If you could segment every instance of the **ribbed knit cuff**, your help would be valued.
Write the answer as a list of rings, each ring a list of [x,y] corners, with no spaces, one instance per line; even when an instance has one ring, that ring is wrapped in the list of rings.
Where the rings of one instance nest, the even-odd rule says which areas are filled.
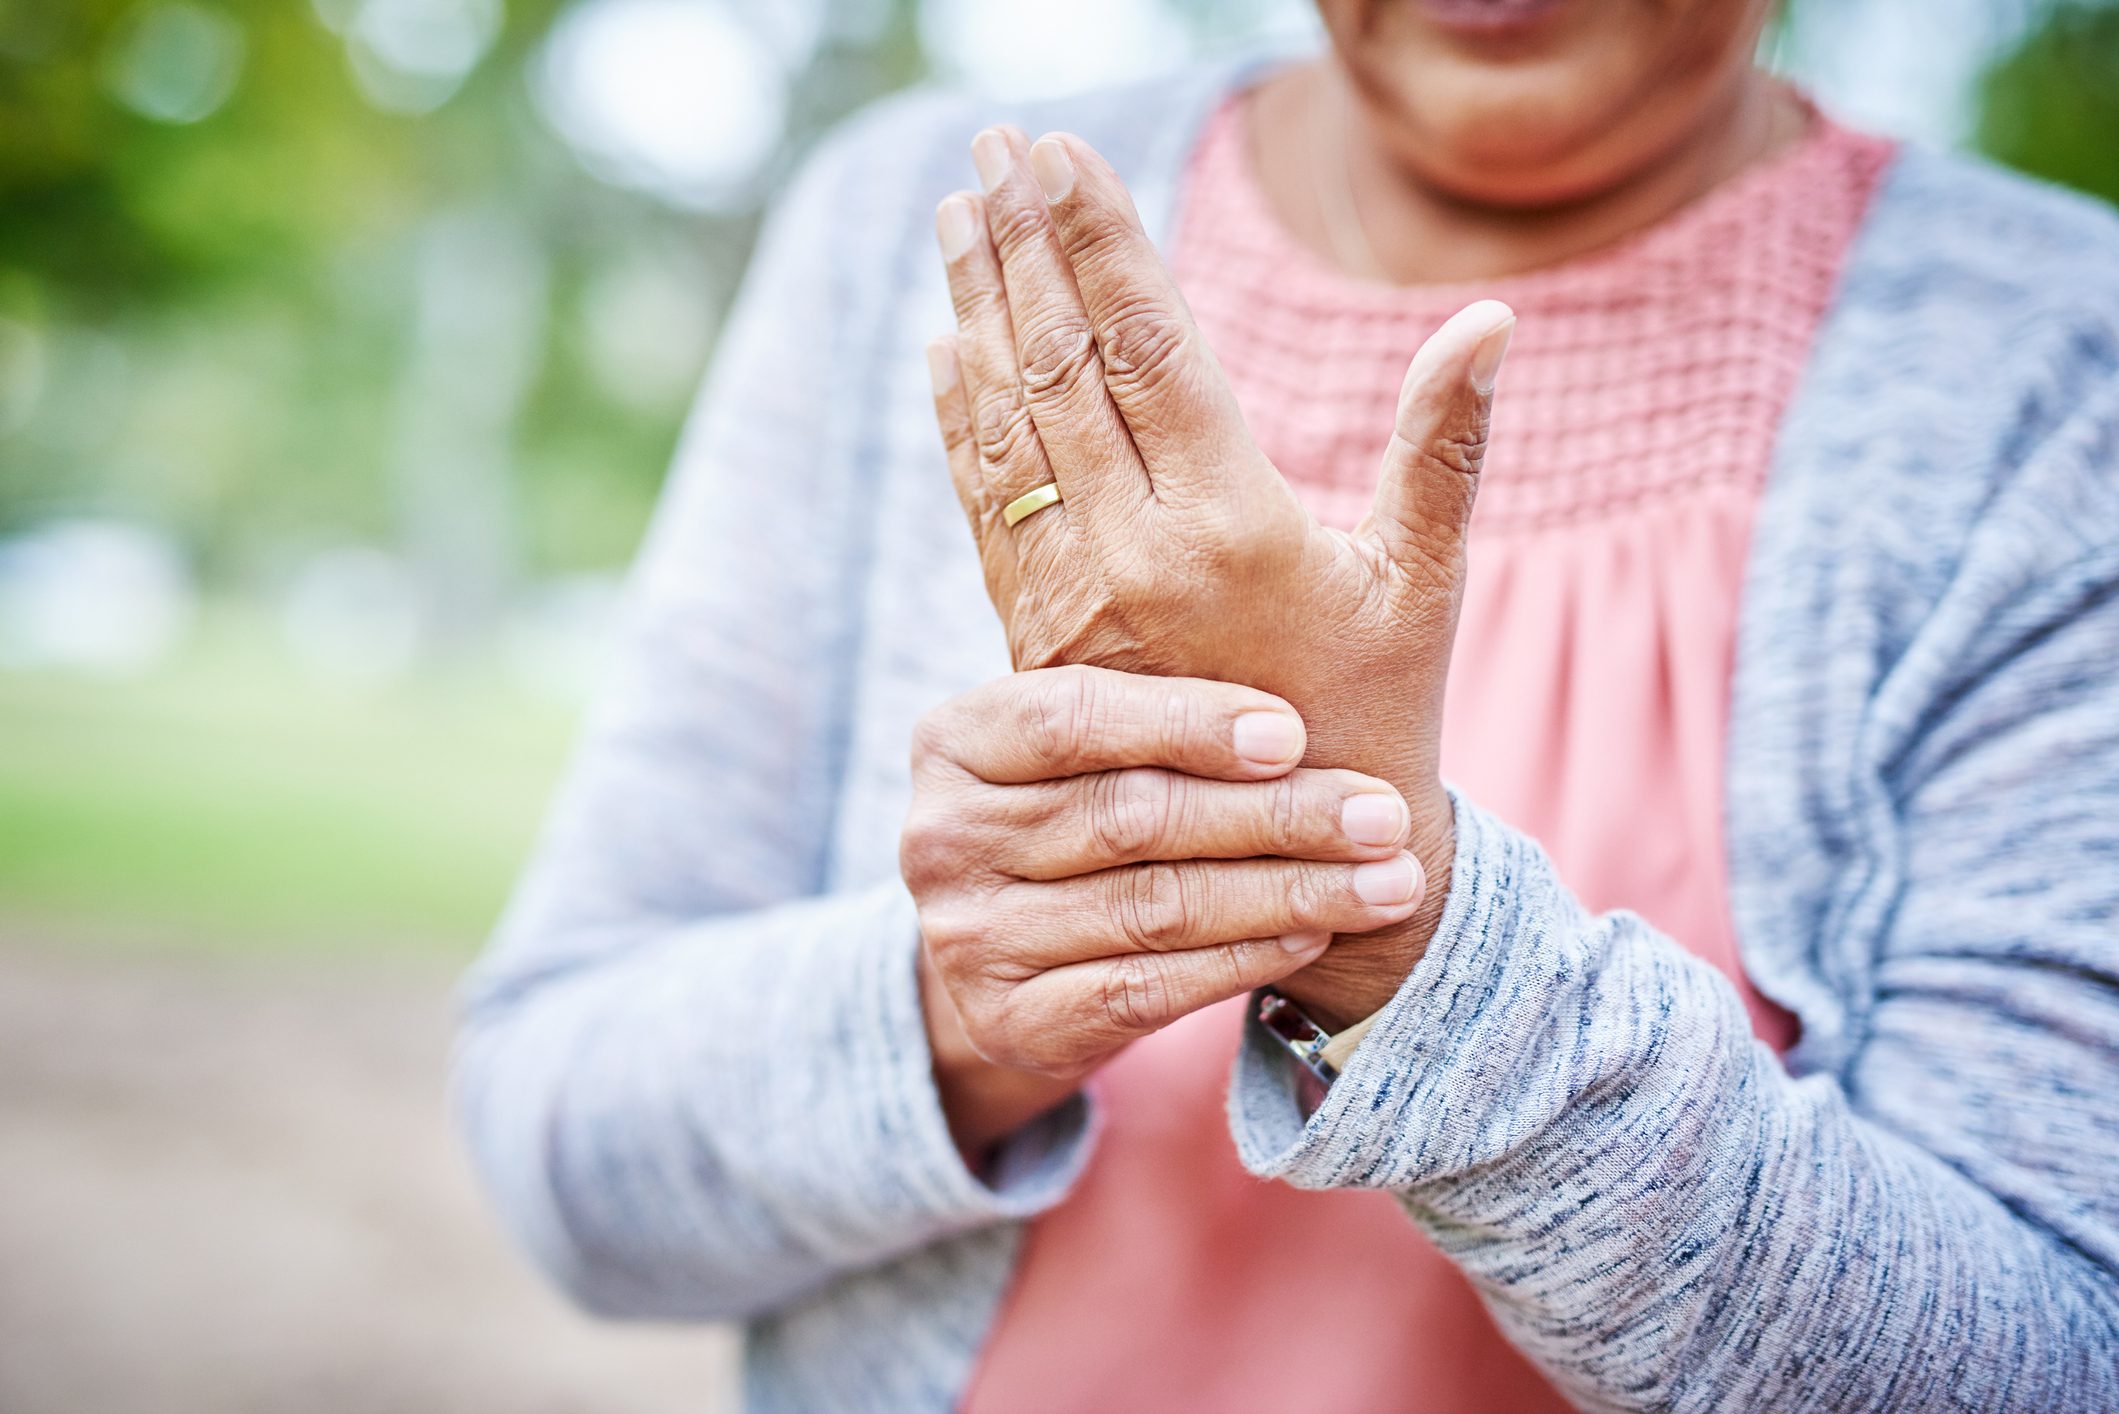
[[[1553,939],[1584,916],[1533,843],[1453,791],[1457,843],[1448,902],[1428,950],[1374,1024],[1314,1113],[1305,1116],[1296,1097],[1294,1062],[1254,1019],[1248,1022],[1229,1095],[1229,1118],[1240,1156],[1252,1173],[1307,1188],[1409,1188],[1456,1172],[1489,1150],[1487,1126],[1508,1123],[1503,1111],[1518,1079],[1520,1048],[1540,1034],[1551,989],[1540,983],[1566,964]]]
[[[1031,1216],[1057,1203],[1078,1179],[1094,1147],[1093,1109],[1080,1092],[1001,1142],[984,1178],[967,1168],[950,1134],[934,1078],[918,978],[918,926],[912,903],[899,892],[890,924],[872,933],[879,946],[863,948],[842,999],[851,1006],[845,1082],[819,1119],[835,1127],[840,1137],[824,1150],[838,1156],[864,1155],[877,1166],[874,1182],[859,1186],[879,1223],[889,1228],[904,1223],[948,1229]]]

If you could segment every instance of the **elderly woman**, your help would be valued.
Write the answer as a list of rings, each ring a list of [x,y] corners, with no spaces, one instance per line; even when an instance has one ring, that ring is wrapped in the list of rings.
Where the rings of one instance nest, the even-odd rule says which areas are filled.
[[[597,1312],[747,1322],[747,1398],[761,1410],[2106,1408],[2119,1406],[2119,259],[2119,222],[2080,200],[1840,128],[1750,63],[1767,0],[1325,0],[1329,53],[1033,108],[925,96],[889,104],[825,146],[772,222],[639,572],[619,670],[521,893],[471,988],[457,1077],[466,1129],[501,1212],[556,1281]]]

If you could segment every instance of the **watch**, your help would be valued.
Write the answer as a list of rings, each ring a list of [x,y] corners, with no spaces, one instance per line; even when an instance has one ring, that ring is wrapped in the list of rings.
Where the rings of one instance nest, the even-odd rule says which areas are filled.
[[[1257,1021],[1317,1080],[1327,1087],[1333,1083],[1376,1019],[1373,1015],[1335,1034],[1327,1033],[1297,1004],[1270,987],[1259,991]]]

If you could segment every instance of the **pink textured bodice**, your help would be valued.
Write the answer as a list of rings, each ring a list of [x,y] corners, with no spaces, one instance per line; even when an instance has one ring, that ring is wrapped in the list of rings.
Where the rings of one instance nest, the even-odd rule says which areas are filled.
[[[1349,528],[1365,513],[1409,356],[1448,315],[1479,296],[1511,302],[1520,320],[1500,382],[1447,701],[1442,760],[1447,778],[1542,844],[1589,908],[1630,908],[1736,982],[1762,1039],[1785,1049],[1795,1025],[1744,979],[1725,893],[1721,824],[1723,744],[1741,582],[1753,514],[1782,418],[1889,147],[1818,118],[1803,139],[1622,245],[1545,270],[1464,287],[1387,287],[1344,277],[1280,228],[1252,174],[1241,100],[1231,100],[1205,129],[1188,173],[1174,252],[1176,272],[1262,446],[1322,521]],[[1028,1229],[1015,1277],[964,1403],[976,1412],[1268,1409],[1518,1411],[1566,1406],[1500,1334],[1469,1285],[1385,1194],[1304,1192],[1249,1177],[1226,1131],[1222,1097],[1238,1037],[1241,1001],[1206,1010],[1132,1047],[1092,1081],[1105,1129],[1079,1189]]]

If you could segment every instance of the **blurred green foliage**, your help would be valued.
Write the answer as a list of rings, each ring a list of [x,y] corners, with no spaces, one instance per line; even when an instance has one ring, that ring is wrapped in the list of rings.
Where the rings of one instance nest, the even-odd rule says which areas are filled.
[[[2105,0],[2067,0],[2055,6],[2024,42],[1990,69],[1982,86],[1977,142],[1982,151],[2022,170],[2119,202],[2119,8]]]
[[[530,239],[545,273],[546,316],[531,326],[533,379],[510,431],[508,558],[519,573],[617,566],[635,543],[684,412],[684,383],[613,389],[587,348],[585,304],[597,276],[638,250],[674,251],[697,268],[702,332],[716,323],[755,232],[756,211],[682,212],[593,179],[535,114],[526,74],[562,0],[511,0],[498,35],[460,90],[430,113],[385,112],[354,83],[344,40],[323,21],[341,0],[202,0],[185,8],[219,18],[239,41],[239,72],[225,101],[196,121],[162,121],[114,99],[141,28],[169,8],[137,0],[0,0],[0,315],[37,339],[44,393],[26,429],[0,432],[0,533],[61,513],[118,512],[170,527],[211,579],[245,586],[278,569],[290,546],[403,540],[406,512],[390,476],[415,325],[417,240],[439,213],[476,213]],[[2068,0],[1992,72],[1983,89],[1978,144],[2004,161],[2119,199],[2119,10]],[[923,74],[914,0],[888,0],[885,19],[857,49],[826,43],[790,84],[794,102],[778,172],[845,111]],[[1188,3],[1178,7],[1195,33],[1208,36],[1254,6]]]
[[[531,87],[540,46],[565,8],[561,0],[508,0],[490,45],[458,89],[427,111],[392,111],[363,92],[341,32],[354,0],[0,0],[0,538],[59,516],[114,515],[170,533],[212,596],[207,621],[175,662],[126,680],[0,671],[0,921],[216,947],[437,944],[461,953],[492,921],[561,757],[574,713],[527,693],[498,668],[498,626],[397,686],[348,692],[294,670],[269,607],[302,555],[344,543],[417,550],[403,464],[407,405],[418,397],[422,245],[442,222],[507,238],[538,272],[525,389],[506,415],[503,585],[624,565],[648,514],[698,371],[756,230],[756,206],[690,212],[596,179],[538,113]],[[589,307],[598,282],[643,255],[686,268],[699,298],[693,365],[648,386],[617,386],[595,361]],[[819,133],[857,106],[924,73],[911,0],[885,0],[857,50],[827,40],[790,79],[787,130],[757,189],[762,198]]]
[[[415,322],[416,241],[437,213],[470,212],[527,236],[545,273],[550,304],[510,451],[517,556],[524,572],[619,565],[631,551],[674,440],[685,388],[612,388],[599,381],[584,352],[582,298],[596,274],[639,249],[676,250],[698,266],[698,287],[724,298],[746,256],[756,212],[684,213],[591,178],[534,113],[526,71],[561,6],[557,0],[511,0],[497,38],[460,90],[430,113],[385,112],[354,83],[344,41],[321,21],[330,1],[232,0],[176,8],[121,0],[0,0],[0,314],[38,339],[45,394],[28,428],[0,439],[0,534],[57,513],[116,512],[171,527],[211,579],[244,583],[274,568],[279,549],[322,541],[392,542],[404,533],[388,472]],[[239,72],[225,101],[197,121],[161,121],[117,100],[141,27],[174,8],[209,15],[235,36]],[[799,81],[781,166],[848,108],[918,75],[909,4],[898,4],[876,43],[853,55],[825,46]],[[721,311],[709,302],[695,316],[710,327]]]
[[[293,670],[262,605],[297,557],[348,542],[449,556],[454,521],[423,534],[405,446],[432,363],[421,363],[423,264],[440,229],[533,266],[537,312],[518,326],[523,382],[503,411],[498,500],[474,508],[502,526],[481,571],[508,586],[578,569],[613,570],[629,557],[667,462],[690,391],[755,234],[757,209],[682,210],[594,178],[536,110],[531,74],[565,0],[492,0],[500,29],[458,90],[418,111],[393,111],[362,90],[339,28],[358,0],[0,0],[0,537],[62,515],[111,514],[162,527],[201,573],[216,607],[181,659],[126,681],[0,672],[0,918],[224,948],[413,942],[466,951],[497,910],[563,751],[571,716],[499,674],[490,642],[396,686],[348,693]],[[1978,93],[1977,146],[2014,166],[2119,200],[2119,8],[2063,0],[1990,70]],[[787,132],[756,189],[761,199],[817,135],[853,108],[926,74],[914,0],[829,0],[830,12],[867,18],[834,30],[790,78]],[[644,259],[686,269],[699,336],[673,376],[633,383],[613,376],[593,315],[612,274]],[[1170,7],[1205,44],[1249,33],[1278,0],[1179,0]]]

